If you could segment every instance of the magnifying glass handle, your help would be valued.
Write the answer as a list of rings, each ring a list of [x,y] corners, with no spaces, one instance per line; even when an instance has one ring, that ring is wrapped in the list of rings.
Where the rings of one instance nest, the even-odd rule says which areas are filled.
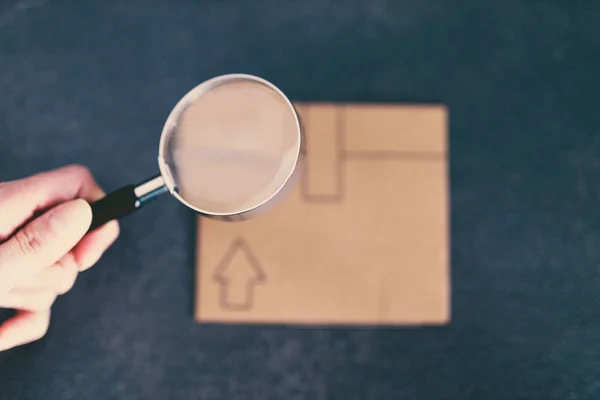
[[[141,206],[141,203],[135,193],[136,185],[131,184],[123,187],[109,194],[105,197],[95,202],[91,203],[92,215],[92,222],[89,231],[91,231],[103,225],[112,220],[121,218],[133,212]]]
[[[103,225],[112,220],[119,219],[128,215],[141,208],[144,203],[167,191],[164,181],[160,174],[137,185],[126,185],[114,191],[103,198],[91,203],[92,213],[92,222],[87,232],[91,231]]]

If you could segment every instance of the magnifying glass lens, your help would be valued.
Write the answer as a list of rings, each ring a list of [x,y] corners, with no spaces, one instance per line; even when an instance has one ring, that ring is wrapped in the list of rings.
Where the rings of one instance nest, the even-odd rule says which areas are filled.
[[[296,164],[300,145],[297,116],[285,97],[271,87],[259,81],[240,78],[225,80],[191,97],[173,112],[170,125],[165,132],[163,165],[169,172],[173,188],[183,201],[199,211],[215,215],[232,215],[244,212],[268,201],[285,185]]]
[[[303,136],[298,116],[292,104],[282,92],[269,82],[254,76],[242,74],[231,74],[217,77],[202,83],[186,94],[177,104],[170,114],[163,129],[159,146],[158,165],[161,173],[134,185],[126,185],[92,204],[93,220],[89,230],[95,229],[108,221],[130,214],[161,194],[168,192],[189,208],[205,216],[226,220],[246,219],[268,208],[263,206],[277,203],[295,182],[303,162],[305,151]]]

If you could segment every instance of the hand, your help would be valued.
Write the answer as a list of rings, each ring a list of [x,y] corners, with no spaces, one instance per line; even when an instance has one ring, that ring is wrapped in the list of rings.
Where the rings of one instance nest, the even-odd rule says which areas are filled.
[[[0,325],[0,351],[38,340],[46,334],[50,320],[50,309],[57,296],[71,289],[79,272],[86,270],[96,263],[109,246],[115,241],[119,233],[119,225],[115,220],[92,232],[86,233],[93,219],[89,203],[104,196],[103,192],[87,169],[80,166],[69,166],[35,175],[24,179],[0,183],[0,307],[18,310],[16,315]]]

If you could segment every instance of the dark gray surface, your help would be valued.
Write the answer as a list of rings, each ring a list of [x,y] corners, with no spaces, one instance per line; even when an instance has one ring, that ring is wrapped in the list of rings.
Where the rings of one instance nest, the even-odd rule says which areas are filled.
[[[179,97],[200,81],[227,72],[249,72],[271,79],[295,100],[443,102],[449,106],[451,118],[452,241],[453,319],[449,327],[420,329],[297,329],[282,327],[202,326],[192,321],[194,216],[166,197],[122,223],[122,237],[95,268],[81,276],[73,291],[57,300],[49,335],[41,342],[0,354],[0,399],[508,399],[600,399],[600,111],[600,4],[596,1],[370,1],[280,0],[211,2],[141,1],[95,2],[28,1],[0,3],[0,179],[14,178],[71,162],[86,163],[107,190],[154,174],[157,140],[166,115]]]

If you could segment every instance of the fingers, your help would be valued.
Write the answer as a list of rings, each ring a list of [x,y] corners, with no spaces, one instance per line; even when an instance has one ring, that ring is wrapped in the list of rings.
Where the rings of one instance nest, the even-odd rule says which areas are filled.
[[[42,311],[51,308],[55,301],[58,294],[50,290],[22,288],[17,288],[1,295],[0,296],[0,307],[27,311]]]
[[[39,288],[52,291],[59,295],[64,294],[72,288],[75,282],[81,267],[76,261],[73,252],[69,252],[56,263],[50,267],[42,271],[37,277],[40,283]]]
[[[119,235],[120,231],[119,225],[117,221],[111,221],[103,226],[87,234],[76,246],[73,250],[73,254],[80,271],[84,271],[94,265],[100,259],[103,254],[116,240]]]
[[[120,231],[119,221],[113,220],[98,228],[93,231],[86,234],[73,250],[74,255],[80,271],[87,270],[97,262],[108,248],[115,242],[119,235]],[[94,185],[90,185],[84,188],[81,194],[81,197],[91,202],[102,198],[106,195],[101,188],[94,183]]]
[[[76,280],[81,267],[76,263],[73,252],[69,252],[55,264],[50,267],[45,269],[36,275],[30,277],[18,285],[15,289],[37,289],[48,290],[60,295],[64,294],[72,288]],[[0,293],[0,305],[2,295]]]
[[[72,288],[77,278],[79,272],[83,271],[94,265],[106,250],[117,238],[119,231],[118,224],[111,222],[102,228],[87,235],[78,243],[72,251],[66,254],[58,261],[53,265],[36,274],[29,277],[24,281],[18,284],[17,288],[38,289],[50,290],[60,295],[64,294]]]
[[[0,246],[0,293],[6,292],[15,287],[26,278],[37,274],[59,260],[75,246],[85,234],[91,222],[91,208],[85,200],[78,199],[66,202],[52,209],[28,224]]]
[[[20,311],[12,318],[4,322],[0,327],[0,352],[14,347],[22,345],[41,339],[46,333],[48,329],[50,320],[50,308],[45,310],[32,312],[30,311]]]
[[[57,296],[71,289],[79,272],[93,266],[119,235],[119,224],[115,220],[92,232],[87,232],[92,220],[90,203],[105,195],[86,168],[74,165],[38,174],[27,178],[0,184],[0,307],[16,309],[18,313],[15,317],[0,325],[0,351],[39,339],[45,334],[48,328],[51,308]],[[31,218],[41,212],[45,213],[31,221]]]
[[[16,316],[0,325],[0,351],[35,341],[43,337],[47,331],[49,324],[50,310],[58,295],[67,292],[73,285],[79,271],[79,267],[72,252],[69,252],[56,263],[35,276],[31,277],[25,284],[13,289],[9,292],[0,294],[0,308],[10,308],[19,310]]]
[[[24,179],[7,182],[0,185],[0,213],[2,217],[0,221],[0,241],[6,239],[9,235],[37,212],[45,210],[63,202],[76,198],[82,198],[88,201],[94,201],[104,196],[103,192],[96,182],[88,169],[77,164],[37,174]]]
[[[32,277],[24,284],[5,293],[0,294],[0,308],[8,308],[20,310],[17,315],[0,326],[0,351],[31,342],[39,339],[45,335],[49,325],[50,310],[58,295],[65,293],[73,286],[80,268],[77,264],[73,253],[69,252],[51,267],[44,270],[37,275]]]

